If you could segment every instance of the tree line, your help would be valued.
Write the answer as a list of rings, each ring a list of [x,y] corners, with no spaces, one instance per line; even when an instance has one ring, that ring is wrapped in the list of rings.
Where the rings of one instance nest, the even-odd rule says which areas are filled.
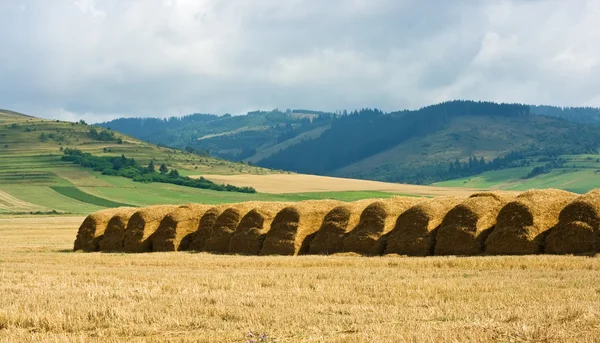
[[[93,156],[92,154],[83,152],[78,149],[66,148],[62,157],[62,161],[69,161],[102,173],[103,175],[120,176],[131,179],[136,182],[150,183],[155,182],[174,184],[182,186],[219,191],[250,193],[256,193],[255,189],[251,187],[240,187],[229,185],[217,184],[202,177],[195,179],[180,175],[177,169],[170,169],[163,163],[159,166],[158,171],[152,160],[147,166],[143,166],[132,158],[127,158],[123,153],[120,157],[116,156]]]

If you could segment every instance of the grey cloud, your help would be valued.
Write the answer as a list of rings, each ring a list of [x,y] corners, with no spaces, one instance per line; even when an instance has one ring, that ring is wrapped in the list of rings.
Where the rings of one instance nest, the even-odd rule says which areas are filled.
[[[158,116],[181,115],[193,112],[242,113],[248,110],[297,107],[331,110],[378,107],[388,111],[422,106],[454,98],[515,102],[599,106],[600,47],[595,44],[600,38],[600,4],[593,0],[489,0],[485,1],[311,0],[55,0],[0,1],[0,43],[4,48],[0,58],[0,107],[43,116],[101,121],[118,116]]]

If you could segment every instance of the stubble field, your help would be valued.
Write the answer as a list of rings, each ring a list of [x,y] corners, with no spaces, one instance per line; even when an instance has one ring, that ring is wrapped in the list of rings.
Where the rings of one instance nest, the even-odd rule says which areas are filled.
[[[295,342],[599,342],[600,334],[600,259],[593,257],[554,256],[446,258],[438,257],[423,258],[338,256],[258,257],[225,256],[196,253],[111,254],[70,252],[78,225],[83,218],[34,217],[30,218],[0,218],[0,341],[41,341],[46,342],[91,341],[106,342],[141,341],[246,342],[249,332],[266,333],[268,341]]]

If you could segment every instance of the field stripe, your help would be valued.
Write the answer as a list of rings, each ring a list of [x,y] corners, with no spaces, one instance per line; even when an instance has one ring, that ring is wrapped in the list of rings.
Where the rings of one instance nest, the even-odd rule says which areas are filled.
[[[105,207],[115,207],[128,206],[133,207],[134,205],[116,202],[87,193],[80,190],[79,188],[71,186],[51,186],[50,188],[60,194],[82,202],[94,205]]]

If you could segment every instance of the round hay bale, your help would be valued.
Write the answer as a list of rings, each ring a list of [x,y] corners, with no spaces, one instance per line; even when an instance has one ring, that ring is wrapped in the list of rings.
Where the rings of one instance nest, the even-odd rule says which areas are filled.
[[[403,197],[393,197],[393,198],[376,201],[365,208],[360,217],[358,225],[349,232],[343,241],[343,252],[353,252],[364,255],[380,255],[384,252],[389,232],[393,229],[398,216],[412,206],[423,201],[423,198]]]
[[[236,230],[241,220],[249,211],[258,206],[260,206],[260,202],[246,202],[244,203],[232,204],[221,213],[216,219],[210,230],[205,246],[204,251],[216,253],[228,253],[229,251],[230,240],[233,234]]]
[[[558,224],[550,230],[545,242],[545,252],[552,254],[585,254],[599,252],[600,238],[600,189],[595,189],[577,198],[569,204],[560,212]]]
[[[106,252],[119,252],[123,251],[123,247],[125,236],[125,231],[129,220],[134,213],[140,209],[134,208],[130,208],[114,215],[107,224],[105,232],[99,243],[99,250]]]
[[[314,200],[310,201],[305,201],[283,208],[274,218],[263,244],[260,255],[297,255],[306,253],[313,238],[316,232],[320,227],[325,216],[333,208],[341,204],[341,201],[325,200]]]
[[[277,213],[290,204],[282,202],[265,202],[250,210],[241,220],[236,230],[231,237],[229,244],[229,253],[247,255],[258,255],[262,247],[266,235],[270,228],[271,224]]]
[[[190,246],[193,234],[198,228],[200,219],[205,211],[212,207],[207,205],[197,204],[190,204],[188,205],[182,205],[164,217],[154,235],[151,236],[152,246],[152,251],[158,252],[188,250]]]
[[[439,198],[429,199],[414,206],[401,213],[396,222],[394,229],[390,232],[386,247],[385,254],[395,254],[413,256],[428,256],[433,255],[437,230],[447,213],[455,206],[464,200],[453,197],[437,197]]]
[[[111,208],[95,212],[86,217],[80,226],[74,243],[74,251],[81,250],[88,252],[99,251],[99,243],[102,239],[108,223],[113,216],[121,212],[130,210],[132,208],[126,207],[121,207],[119,208]]]
[[[210,235],[211,230],[216,220],[222,212],[224,210],[227,208],[226,205],[217,205],[219,206],[214,206],[205,211],[203,215],[200,218],[198,226],[196,231],[192,235],[191,242],[189,250],[198,251],[205,251],[206,242]]]
[[[367,206],[373,202],[373,199],[365,199],[338,206],[332,209],[325,217],[321,226],[317,232],[314,238],[310,243],[309,254],[322,254],[326,255],[333,254],[343,251],[343,245],[344,239],[348,232],[359,224],[361,214]]]
[[[563,208],[577,197],[575,193],[554,189],[531,190],[521,194],[502,208],[498,214],[496,226],[487,239],[485,245],[485,253],[495,255],[514,255],[537,254],[542,252],[546,233],[558,223],[559,214]]]
[[[505,204],[509,201],[509,197],[498,196],[485,194],[483,195],[473,196],[454,207],[445,216],[436,234],[435,255],[478,255],[484,252],[485,241],[495,226],[497,215]]]
[[[155,233],[165,216],[177,208],[177,205],[156,205],[147,207],[135,212],[131,217],[127,225],[123,247],[123,251],[137,253],[152,251],[152,235]]]

